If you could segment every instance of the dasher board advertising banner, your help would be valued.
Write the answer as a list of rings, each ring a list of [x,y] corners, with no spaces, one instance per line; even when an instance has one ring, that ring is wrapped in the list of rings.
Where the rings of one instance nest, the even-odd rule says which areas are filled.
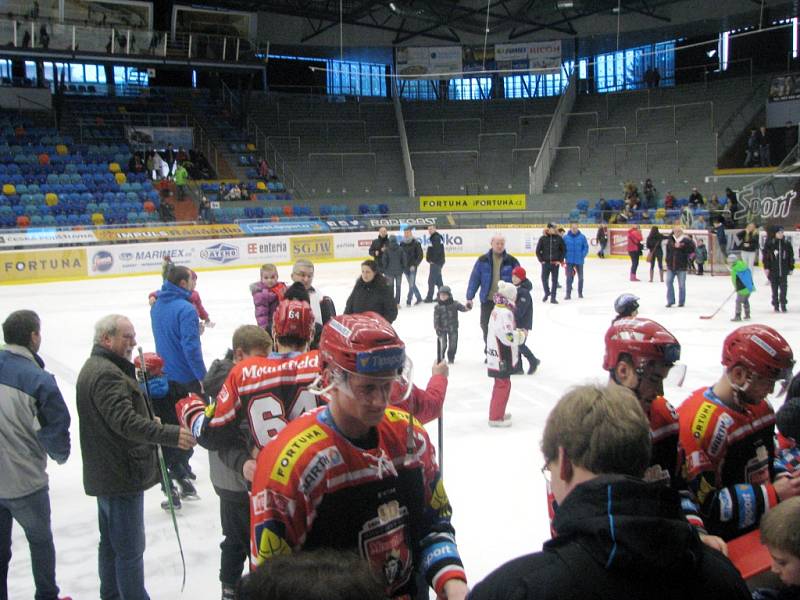
[[[462,72],[462,46],[440,46],[438,47],[406,47],[398,48],[396,52],[396,72],[400,77],[417,78],[424,78],[428,75],[432,78],[445,78],[449,74],[457,74]]]

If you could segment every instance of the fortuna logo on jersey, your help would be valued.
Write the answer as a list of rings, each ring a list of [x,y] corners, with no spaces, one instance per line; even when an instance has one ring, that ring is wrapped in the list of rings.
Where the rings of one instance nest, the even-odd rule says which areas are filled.
[[[713,414],[717,407],[713,404],[709,402],[703,402],[700,406],[693,421],[691,430],[694,437],[699,440],[702,438]]]
[[[279,458],[276,462],[271,473],[271,478],[276,481],[285,485],[287,484],[291,475],[293,469],[297,461],[303,453],[314,443],[328,438],[328,436],[322,428],[315,424],[294,437],[284,448]]]

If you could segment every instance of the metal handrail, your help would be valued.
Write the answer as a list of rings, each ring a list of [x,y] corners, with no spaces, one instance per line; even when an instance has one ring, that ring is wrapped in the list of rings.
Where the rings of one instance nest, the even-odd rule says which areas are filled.
[[[710,101],[701,101],[654,106],[641,107],[637,107],[635,111],[635,134],[637,138],[639,134],[639,115],[641,111],[651,111],[672,109],[673,127],[673,136],[677,137],[677,109],[690,106],[709,105],[710,109],[710,128],[713,132],[714,116],[714,102]]]
[[[309,153],[307,159],[309,166],[309,171],[311,168],[311,161],[312,157],[337,157],[340,159],[341,171],[341,176],[344,176],[344,161],[345,157],[356,156],[371,156],[373,163],[373,169],[377,171],[377,158],[376,153],[372,152],[316,152],[314,153]]]
[[[629,142],[613,144],[613,149],[614,176],[618,175],[617,168],[617,161],[616,159],[618,147],[639,146],[645,146],[645,173],[649,173],[649,156],[650,146],[661,145],[674,145],[675,151],[675,170],[680,172],[679,159],[679,140],[666,140],[668,141],[644,142]]]
[[[602,131],[623,130],[625,143],[627,140],[627,126],[610,126],[608,127],[603,127],[587,128],[587,140],[586,145],[588,146],[590,143],[590,132],[594,131],[598,132]],[[599,140],[599,134],[598,137]]]
[[[252,135],[256,142],[257,148],[263,140],[263,154],[266,158],[271,152],[273,159],[270,163],[274,167],[280,178],[286,186],[291,182],[290,189],[298,198],[309,197],[309,194],[305,186],[295,174],[294,172],[270,141],[268,136],[263,132],[254,119],[248,115],[246,125],[246,131],[248,135]]]
[[[578,154],[579,166],[579,174],[582,173],[582,150],[580,146],[558,146],[550,148],[551,156],[555,155],[557,151],[564,150],[577,150]]]

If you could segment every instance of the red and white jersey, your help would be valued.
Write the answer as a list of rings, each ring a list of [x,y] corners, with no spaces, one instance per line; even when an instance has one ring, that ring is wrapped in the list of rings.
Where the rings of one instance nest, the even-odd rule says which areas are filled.
[[[778,502],[772,482],[774,478],[774,434],[775,416],[772,407],[764,400],[754,405],[744,405],[740,411],[728,406],[714,394],[712,388],[703,388],[694,392],[678,409],[680,428],[680,443],[685,454],[683,474],[700,510],[705,526],[709,533],[728,539],[741,535],[757,527],[762,514]]]
[[[488,325],[487,344],[487,368],[491,371],[497,371],[501,373],[510,373],[514,366],[519,361],[518,346],[524,341],[516,327],[514,313],[510,308],[505,305],[497,304],[491,313]]]
[[[662,481],[677,490],[685,487],[680,477],[680,468],[682,464],[682,459],[679,448],[679,421],[677,412],[663,396],[658,396],[650,405],[649,423],[652,448],[650,465],[643,478],[648,481]]]
[[[245,424],[250,431],[251,447],[262,448],[284,428],[287,423],[321,404],[319,397],[310,393],[307,389],[320,372],[320,358],[317,350],[304,353],[283,355],[274,353],[267,357],[251,357],[237,363],[230,372],[217,396],[213,412],[204,427],[198,442],[213,448],[215,433]]]
[[[387,408],[383,419],[366,439],[353,442],[339,431],[327,406],[302,416],[290,424],[259,455],[251,496],[251,564],[256,565],[276,555],[318,548],[334,548],[358,552],[382,578],[388,595],[393,598],[411,598],[415,591],[415,571],[423,574],[431,587],[441,594],[445,583],[452,578],[466,580],[450,521],[451,509],[428,436],[420,422],[413,419],[414,451],[407,455],[408,413],[392,407]]]

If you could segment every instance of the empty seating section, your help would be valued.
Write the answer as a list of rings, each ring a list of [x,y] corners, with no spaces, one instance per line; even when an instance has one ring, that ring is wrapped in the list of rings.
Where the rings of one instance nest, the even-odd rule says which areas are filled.
[[[0,113],[0,223],[1,228],[36,226],[70,226],[133,223],[146,223],[157,219],[160,197],[146,175],[126,172],[131,152],[126,144],[76,144],[72,136],[59,134],[54,128],[38,126],[29,119]]]
[[[396,120],[391,102],[363,98],[358,101],[333,97],[274,94],[253,94],[251,117],[266,136],[267,158],[281,176],[280,165],[284,164],[303,184],[304,191],[309,197],[324,198],[328,197],[349,198],[377,195],[401,195],[406,193],[406,185]]]
[[[662,193],[670,189],[680,189],[699,181],[716,167],[715,133],[740,103],[743,93],[752,89],[750,77],[685,85],[667,88],[578,96],[548,181],[547,191],[574,192],[585,190],[594,194],[614,194],[620,192],[624,181],[651,178]],[[759,80],[753,79],[752,86],[758,85]]]
[[[440,103],[420,102],[404,102],[403,109],[416,184],[417,194],[453,194],[499,192],[525,193],[528,189],[528,167],[533,164],[555,109],[557,99],[544,98],[535,100],[502,100]]]

